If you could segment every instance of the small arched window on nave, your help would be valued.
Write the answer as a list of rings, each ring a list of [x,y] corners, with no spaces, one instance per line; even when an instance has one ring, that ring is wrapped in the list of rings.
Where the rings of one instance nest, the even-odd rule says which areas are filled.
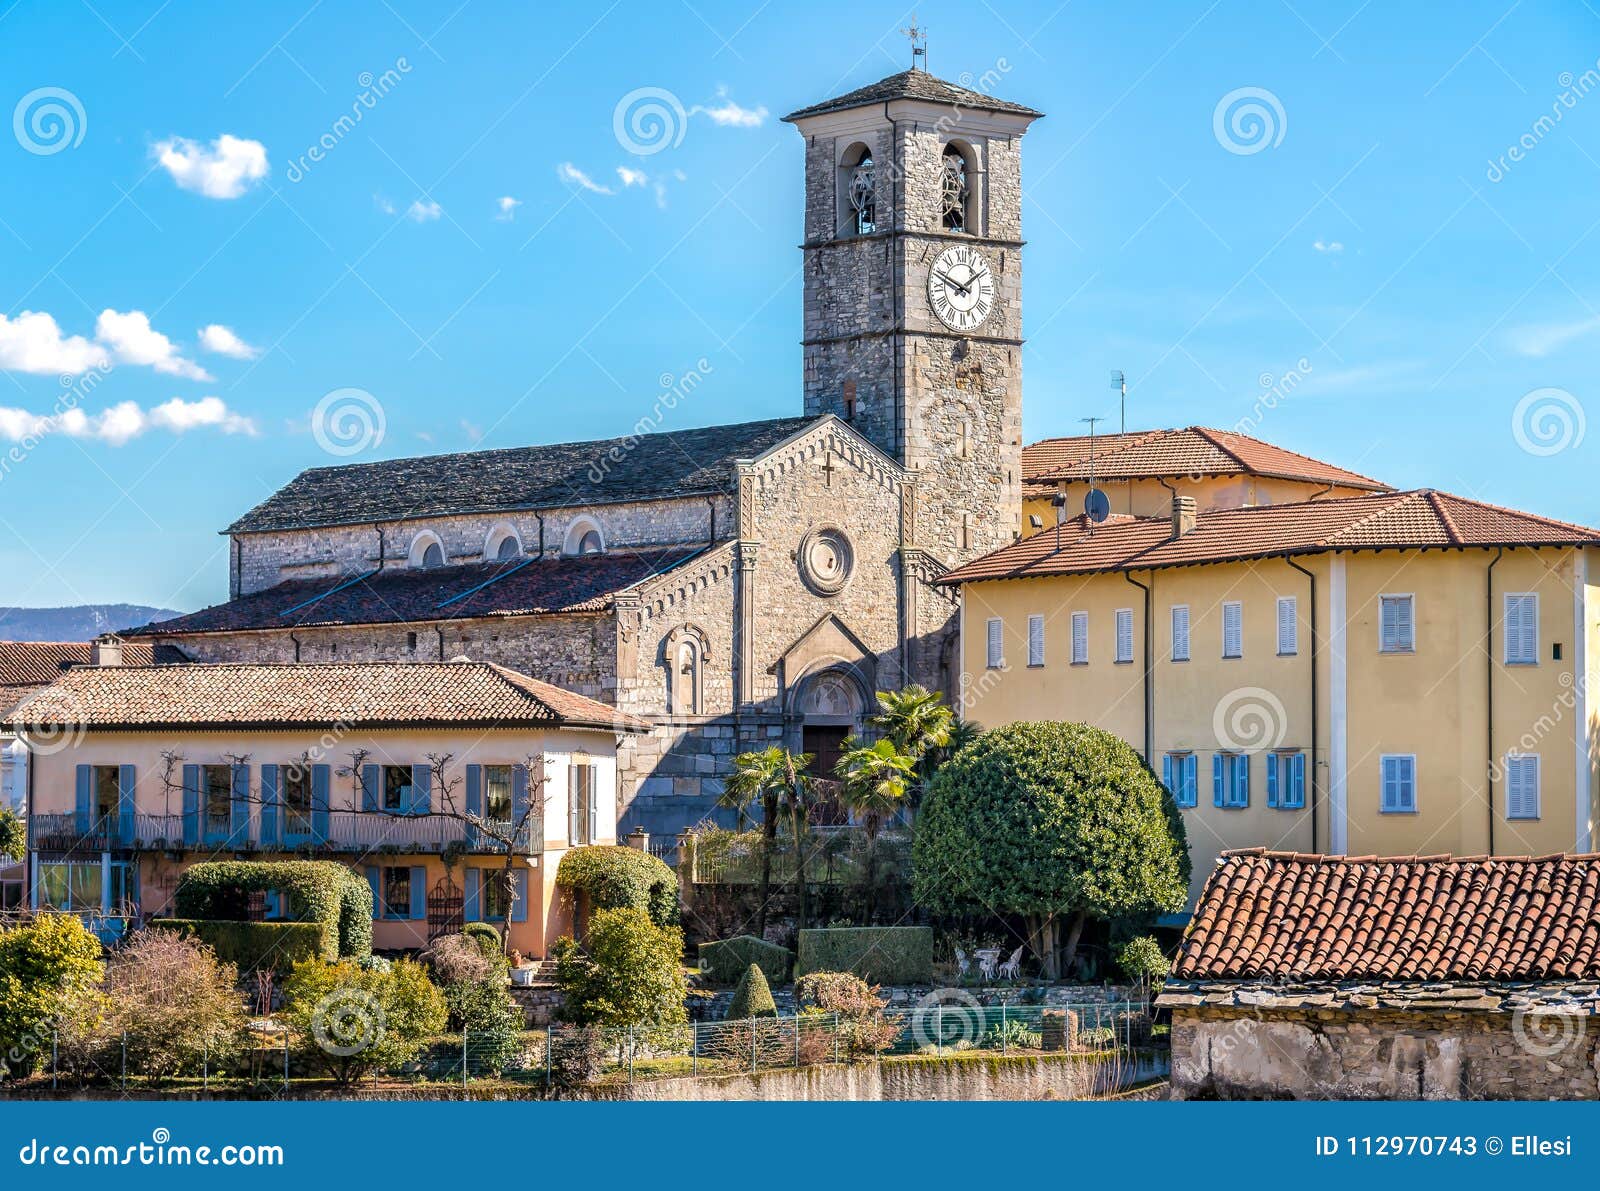
[[[703,713],[703,670],[705,662],[703,641],[696,630],[685,627],[674,631],[665,643],[664,659],[667,669],[667,693],[668,713],[674,715],[698,715]]]
[[[435,569],[444,565],[444,558],[442,547],[438,542],[428,544],[422,555],[421,564],[422,569]]]

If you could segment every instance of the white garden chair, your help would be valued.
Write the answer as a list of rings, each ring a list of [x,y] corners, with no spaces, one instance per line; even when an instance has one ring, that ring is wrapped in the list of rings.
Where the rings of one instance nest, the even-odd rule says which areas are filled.
[[[955,950],[955,957],[958,967],[958,981],[964,981],[970,972],[971,964],[971,960],[963,950],[958,947]]]
[[[1002,979],[1015,981],[1020,979],[1020,967],[1024,946],[1018,946],[1011,954],[1008,959],[999,965],[999,974]]]
[[[986,948],[977,952],[980,977],[986,981],[991,981],[995,978],[999,954],[997,949]]]

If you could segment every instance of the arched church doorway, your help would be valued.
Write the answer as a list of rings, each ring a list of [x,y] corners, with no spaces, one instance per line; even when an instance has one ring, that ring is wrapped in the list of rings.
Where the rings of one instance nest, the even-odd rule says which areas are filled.
[[[847,739],[861,731],[867,704],[867,693],[856,677],[843,669],[828,669],[810,676],[804,680],[794,707],[800,729],[800,749],[814,757],[810,772],[814,775],[817,797],[811,820],[815,826],[841,825],[848,822],[848,815],[838,798],[834,770]]]

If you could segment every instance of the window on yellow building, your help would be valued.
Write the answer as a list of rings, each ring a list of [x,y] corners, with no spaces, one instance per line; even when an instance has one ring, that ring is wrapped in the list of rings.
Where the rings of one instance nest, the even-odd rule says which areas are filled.
[[[1413,813],[1417,812],[1416,761],[1415,755],[1385,755],[1380,758],[1381,766],[1381,797],[1380,808],[1382,813]]]
[[[1171,653],[1173,661],[1190,661],[1190,611],[1187,605],[1174,605],[1171,610]]]
[[[1536,755],[1507,755],[1504,767],[1506,798],[1506,815],[1508,819],[1534,820],[1540,818],[1540,758]]]
[[[1506,665],[1536,665],[1538,658],[1538,595],[1534,593],[1507,593],[1504,598],[1504,659]]]
[[[1045,664],[1044,651],[1044,616],[1037,614],[1028,616],[1028,666],[1033,667],[1040,667]]]
[[[1295,656],[1298,651],[1298,633],[1297,600],[1295,596],[1285,596],[1277,598],[1277,652],[1279,656]]]
[[[1181,807],[1194,807],[1197,803],[1197,757],[1191,752],[1166,753],[1163,759],[1163,781],[1173,796],[1175,803]]]
[[[1088,664],[1088,612],[1073,612],[1071,618],[1071,664],[1076,665]]]
[[[1004,664],[1003,647],[1003,619],[994,616],[986,621],[986,666],[991,669],[1002,668]]]
[[[1120,663],[1131,663],[1133,659],[1133,613],[1131,609],[1118,609],[1115,618],[1115,662]]]
[[[1223,633],[1222,656],[1226,658],[1242,658],[1242,602],[1230,601],[1222,604],[1223,620]]]
[[[1213,798],[1215,806],[1227,808],[1241,808],[1249,806],[1249,756],[1242,753],[1216,753],[1213,757]]]
[[[1413,596],[1407,595],[1380,595],[1380,652],[1405,653],[1413,652],[1415,648],[1414,609]]]
[[[1283,809],[1302,809],[1305,805],[1305,754],[1301,752],[1275,752],[1267,755],[1267,806]]]

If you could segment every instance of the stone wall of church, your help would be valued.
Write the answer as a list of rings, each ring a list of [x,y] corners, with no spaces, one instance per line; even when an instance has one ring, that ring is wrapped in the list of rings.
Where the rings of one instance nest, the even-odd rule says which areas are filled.
[[[371,524],[238,535],[239,555],[236,595],[262,590],[291,579],[329,578],[377,568],[381,557],[385,569],[406,567],[413,540],[424,531],[438,537],[451,564],[482,562],[491,532],[504,525],[514,529],[525,553],[538,554],[542,537],[546,554],[560,554],[575,523],[588,520],[598,524],[607,548],[639,549],[709,540],[714,519],[717,536],[726,538],[732,530],[732,500],[720,496],[711,500],[702,497],[545,510],[538,516],[530,512],[468,514],[385,522],[380,529]]]

